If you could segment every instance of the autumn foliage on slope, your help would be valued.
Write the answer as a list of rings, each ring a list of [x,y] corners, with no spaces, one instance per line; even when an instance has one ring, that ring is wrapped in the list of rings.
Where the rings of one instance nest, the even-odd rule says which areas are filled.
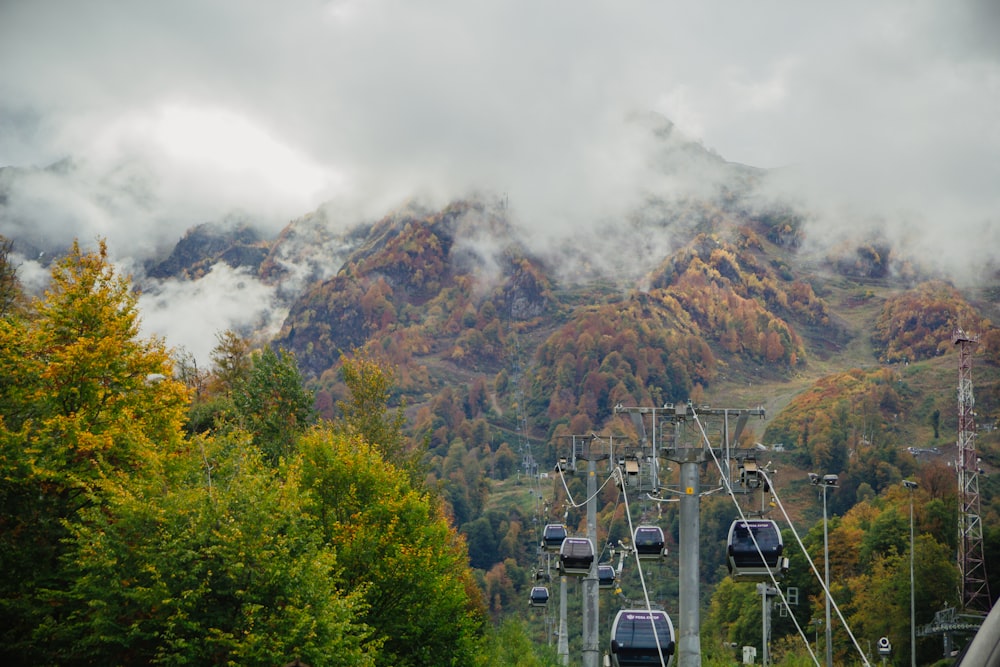
[[[401,389],[410,393],[432,390],[432,378],[419,368],[421,356],[435,355],[471,369],[496,368],[502,361],[505,331],[512,321],[522,322],[537,318],[553,308],[552,284],[546,275],[511,237],[507,223],[478,204],[458,202],[437,213],[410,212],[385,218],[373,227],[365,242],[348,259],[336,277],[315,285],[293,305],[277,343],[295,352],[307,374],[316,377],[338,367],[341,352],[371,346],[380,357],[399,369]]]
[[[793,320],[809,325],[827,325],[830,319],[825,305],[808,283],[791,279],[781,267],[764,260],[761,240],[748,228],[737,229],[735,240],[730,241],[717,234],[701,234],[653,273],[650,279],[651,287],[668,289],[690,315],[707,338],[716,341],[726,353],[744,356],[756,361],[793,368],[804,360],[805,350],[800,336],[789,322]]]
[[[616,403],[644,404],[686,399],[696,385],[707,385],[716,375],[716,361],[714,355],[676,299],[663,290],[648,295],[638,294],[625,302],[608,304],[580,310],[539,347],[529,393],[529,411],[545,424],[571,419],[573,432],[582,433],[603,423]]]
[[[953,346],[952,335],[957,327],[971,333],[985,333],[991,326],[965,300],[954,286],[940,281],[929,281],[887,299],[875,323],[872,335],[872,341],[880,361],[887,362],[913,361],[931,358],[942,354]]]
[[[792,325],[777,312],[811,325],[827,323],[826,306],[806,283],[782,279],[775,269],[756,256],[761,244],[752,231],[743,230],[736,245],[704,233],[671,257],[651,278],[652,288],[646,293],[636,293],[623,301],[573,310],[568,321],[539,346],[530,392],[529,410],[543,425],[572,418],[574,433],[603,425],[615,403],[642,405],[700,398],[725,364],[765,364],[779,376],[802,363],[805,355],[804,343]]]
[[[797,451],[801,462],[818,470],[846,470],[849,452],[864,443],[883,442],[899,433],[893,433],[894,415],[910,406],[905,392],[901,392],[898,374],[892,369],[861,370],[856,369],[823,377],[797,396],[770,422],[764,435],[768,442],[780,443]]]

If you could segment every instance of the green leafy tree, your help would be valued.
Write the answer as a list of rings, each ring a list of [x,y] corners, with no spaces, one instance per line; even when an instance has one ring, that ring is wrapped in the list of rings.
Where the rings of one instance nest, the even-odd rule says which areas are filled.
[[[514,473],[517,467],[518,463],[516,455],[507,442],[503,442],[494,454],[493,467],[493,475],[498,479],[505,479]]]
[[[68,531],[79,519],[78,513],[138,479],[159,479],[182,448],[181,426],[186,411],[187,389],[172,379],[168,352],[160,339],[140,339],[136,297],[126,278],[117,274],[108,259],[105,243],[100,242],[97,251],[84,253],[75,242],[68,255],[53,266],[50,285],[44,296],[30,303],[22,313],[0,318],[0,498],[0,657],[9,663],[23,664],[39,658],[35,648],[47,639],[39,629],[64,620],[64,611],[50,592],[65,589],[69,583],[59,565]]]
[[[205,433],[224,424],[234,413],[233,395],[239,385],[247,382],[251,367],[251,356],[250,341],[228,329],[216,336],[217,342],[210,355],[212,363],[210,370],[204,375],[198,371],[193,359],[183,356],[178,361],[178,376],[194,391],[186,429],[189,434]]]
[[[402,463],[407,442],[402,430],[405,422],[404,406],[400,406],[392,413],[388,407],[394,385],[394,376],[375,360],[362,354],[351,357],[342,354],[341,359],[343,377],[349,391],[348,399],[337,403],[341,418],[339,422],[347,433],[358,435],[374,446],[386,459],[395,463]]]
[[[760,598],[753,584],[737,583],[728,577],[721,581],[716,588],[712,597],[706,622],[706,632],[717,640],[716,643],[735,643],[739,646],[748,645],[760,646],[762,633]]]
[[[250,345],[249,341],[230,329],[217,335],[217,344],[210,355],[213,363],[213,374],[217,388],[227,393],[232,392],[241,382],[246,381],[251,369]]]
[[[864,572],[848,581],[850,604],[846,611],[851,628],[857,635],[870,637],[887,636],[898,650],[893,657],[897,664],[910,664],[909,621],[909,553],[891,553],[877,558]],[[936,611],[954,605],[959,583],[959,576],[950,549],[936,542],[930,535],[921,535],[916,539],[914,555],[915,601],[917,627],[931,622]],[[932,639],[919,638],[917,649],[917,664],[928,664],[939,655],[940,643]]]
[[[497,551],[498,541],[490,522],[486,516],[481,516],[473,521],[461,526],[461,531],[466,538],[471,566],[483,570],[487,570],[499,560]]]
[[[373,665],[378,643],[357,619],[363,608],[358,592],[343,594],[335,557],[305,513],[296,467],[277,472],[250,447],[234,438],[200,442],[204,457],[187,457],[180,482],[166,489],[124,489],[82,512],[80,521],[71,525],[70,548],[64,559],[71,586],[56,597],[65,610],[62,618],[43,629],[58,665],[280,665],[297,658],[316,665]]]
[[[438,499],[414,487],[407,472],[387,462],[377,448],[363,440],[328,426],[318,426],[303,437],[300,443],[304,486],[308,491],[309,503],[306,508],[323,528],[326,541],[335,548],[347,587],[363,591],[368,608],[363,621],[375,630],[375,640],[383,642],[378,660],[378,665],[474,665],[485,612],[469,567],[465,543],[449,524]]]
[[[515,618],[507,618],[489,633],[484,643],[481,660],[475,664],[479,667],[555,667],[562,664],[553,646],[539,646],[532,642],[527,624]]]
[[[250,367],[244,375],[235,379],[232,396],[237,422],[252,434],[254,444],[261,450],[268,461],[275,463],[282,458],[288,458],[293,453],[297,437],[316,420],[313,409],[314,397],[305,387],[293,355],[286,351],[275,352],[271,347],[252,354]]]
[[[200,390],[193,401],[187,426],[189,433],[225,432],[234,429],[250,432],[254,444],[272,464],[293,454],[296,438],[316,420],[315,395],[306,388],[295,358],[290,352],[268,348],[252,351],[248,340],[231,331],[218,335],[218,343],[212,352],[212,371],[206,379],[199,381]]]
[[[883,511],[874,520],[870,522],[859,546],[859,555],[861,562],[867,564],[882,556],[886,558],[893,554],[903,554],[908,548],[909,525],[908,519],[893,511]]]
[[[75,243],[69,255],[55,265],[46,296],[34,305],[34,314],[27,322],[20,363],[27,408],[20,419],[8,422],[6,427],[23,432],[29,451],[39,463],[36,472],[63,488],[90,489],[107,477],[130,477],[139,471],[155,473],[158,456],[177,449],[188,396],[183,385],[171,379],[172,364],[162,339],[140,339],[137,299],[127,278],[117,274],[108,259],[103,241],[96,252],[83,253]]]

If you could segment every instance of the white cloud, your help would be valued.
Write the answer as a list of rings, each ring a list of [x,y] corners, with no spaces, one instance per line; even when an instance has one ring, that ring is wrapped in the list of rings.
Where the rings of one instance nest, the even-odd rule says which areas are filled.
[[[10,259],[17,272],[17,277],[25,293],[29,295],[41,295],[47,287],[50,281],[51,275],[50,271],[34,258],[27,258],[23,255],[15,251],[11,255]]]
[[[246,184],[237,194],[243,197],[243,201],[254,199],[252,187],[271,189],[273,195],[291,197],[301,208],[316,200],[333,179],[331,172],[273,138],[247,118],[239,114],[220,109],[169,105],[158,110],[150,128],[152,141],[160,147],[166,158],[178,161],[179,165],[190,169],[212,171],[239,179]]]
[[[683,132],[730,161],[783,170],[779,190],[817,207],[823,228],[882,226],[916,249],[937,248],[914,241],[949,230],[949,252],[932,256],[955,267],[971,253],[985,254],[975,235],[996,225],[1000,203],[1000,130],[995,120],[1000,101],[1000,11],[989,0],[855,0],[819,5],[788,0],[688,3],[641,0],[626,7],[604,2],[335,0],[119,2],[99,1],[0,3],[0,165],[43,165],[70,155],[78,161],[75,172],[25,185],[7,205],[26,215],[35,212],[34,228],[86,239],[103,233],[122,254],[156,252],[192,226],[243,207],[270,232],[334,196],[358,217],[376,217],[415,193],[437,204],[475,190],[507,193],[518,222],[533,233],[571,242],[585,230],[607,230],[650,186],[674,188],[679,182],[650,172],[646,146],[625,119],[634,111],[662,110]]]
[[[234,269],[220,263],[200,279],[191,281],[169,280],[147,285],[139,300],[138,306],[142,316],[142,334],[162,336],[172,348],[181,348],[193,355],[200,365],[207,367],[211,352],[217,343],[216,335],[229,329],[245,334],[251,332],[276,333],[287,312],[277,304],[273,287],[265,285],[242,269]]]

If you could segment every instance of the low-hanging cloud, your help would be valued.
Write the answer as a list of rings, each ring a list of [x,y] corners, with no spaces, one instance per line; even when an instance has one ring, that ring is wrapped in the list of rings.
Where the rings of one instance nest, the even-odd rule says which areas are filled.
[[[680,132],[726,160],[776,170],[761,197],[791,200],[809,212],[807,234],[824,244],[826,231],[863,236],[872,226],[948,272],[988,263],[990,251],[977,234],[998,227],[1000,148],[995,112],[1000,106],[1000,23],[995,3],[979,0],[952,3],[848,0],[823,7],[789,0],[747,3],[600,2],[336,0],[272,3],[235,0],[120,3],[100,0],[88,3],[4,3],[0,15],[0,166],[41,167],[72,157],[74,167],[59,175],[37,175],[12,185],[0,216],[0,235],[32,228],[68,238],[106,235],[123,256],[159,253],[188,228],[241,208],[269,233],[328,200],[346,211],[337,224],[377,218],[413,195],[434,206],[471,192],[506,193],[511,217],[525,232],[555,248],[590,238],[616,238],[619,252],[658,253],[670,242],[623,238],[651,200],[669,201],[712,180],[710,171],[665,165],[634,114],[654,111],[673,121]],[[617,261],[589,253],[612,270]],[[934,240],[947,229],[946,245]]]
[[[138,306],[142,314],[141,328],[144,334],[162,336],[173,349],[191,354],[201,366],[206,366],[217,341],[216,335],[230,329],[244,336],[256,333],[275,335],[287,313],[276,297],[274,287],[266,285],[243,269],[234,269],[224,264],[218,264],[206,275],[196,280],[168,280],[146,283],[145,291],[140,296]]]

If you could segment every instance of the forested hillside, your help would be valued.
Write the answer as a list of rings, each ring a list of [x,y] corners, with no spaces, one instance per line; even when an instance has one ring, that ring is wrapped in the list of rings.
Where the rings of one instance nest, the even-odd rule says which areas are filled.
[[[446,516],[440,496],[422,484],[415,463],[400,457],[403,424],[387,406],[389,384],[381,367],[358,358],[343,359],[349,394],[337,421],[319,420],[293,357],[270,349],[254,350],[234,334],[221,335],[212,372],[193,376],[174,366],[161,340],[138,337],[135,296],[127,279],[114,272],[103,244],[93,253],[76,247],[53,267],[51,286],[44,296],[32,300],[21,295],[13,268],[2,256],[3,311],[0,320],[0,572],[0,652],[5,664],[93,665],[208,664],[281,665],[296,660],[315,665],[501,665],[519,640],[517,627],[506,630],[504,647],[486,624],[485,604],[467,562],[464,542]]]
[[[793,212],[749,213],[737,192],[715,204],[692,202],[670,209],[679,218],[668,254],[632,269],[633,279],[612,281],[580,258],[579,272],[527,243],[495,202],[462,199],[437,212],[410,206],[337,235],[326,229],[321,211],[295,221],[274,240],[260,240],[237,226],[228,235],[201,228],[156,269],[191,278],[218,262],[236,262],[280,286],[289,299],[288,318],[274,340],[252,332],[219,331],[210,368],[137,332],[136,294],[99,249],[73,251],[52,265],[52,283],[45,295],[24,295],[4,251],[1,361],[3,654],[14,665],[33,657],[52,664],[282,664],[298,657],[311,664],[435,665],[552,664],[552,612],[527,606],[528,593],[539,581],[541,527],[553,521],[584,531],[584,476],[560,476],[555,466],[575,436],[635,444],[644,434],[614,406],[762,406],[766,417],[749,422],[736,444],[764,452],[779,495],[814,561],[822,555],[820,506],[806,473],[835,473],[841,481],[829,498],[831,559],[836,595],[855,634],[889,637],[906,648],[908,502],[915,499],[919,579],[918,623],[957,603],[956,356],[951,337],[958,326],[981,335],[974,366],[986,559],[1000,554],[1000,505],[990,472],[996,469],[1000,339],[987,289],[962,289],[866,241],[819,256],[803,254],[800,220]],[[701,505],[702,642],[707,665],[731,659],[724,645],[760,645],[760,603],[753,587],[727,577],[724,542],[735,508],[724,496],[706,496]],[[667,558],[647,565],[647,582],[627,567],[612,594],[602,594],[602,615],[637,597],[641,585],[670,612],[677,611],[677,507],[605,482],[596,496],[599,544],[629,541],[629,519],[660,525],[666,533]],[[800,554],[792,556],[788,584],[801,590],[794,618],[805,628],[822,614],[823,596]],[[806,654],[790,618],[781,617],[774,628],[774,656],[792,662]],[[920,661],[931,661],[941,648],[936,638],[919,642]],[[573,585],[569,602],[571,618],[580,617],[579,587]],[[677,483],[676,471],[663,470],[664,491]],[[905,478],[919,481],[911,498],[898,483]],[[579,624],[570,624],[569,643],[579,649]],[[845,659],[853,647],[838,638],[834,650]],[[1000,572],[989,571],[991,590],[1000,590]],[[892,659],[908,663],[908,647]]]
[[[894,586],[890,604],[906,607],[900,564],[908,548],[897,531],[908,497],[899,491],[902,478],[917,479],[923,573],[944,572],[940,587],[922,592],[917,622],[929,623],[936,610],[957,604],[957,480],[950,464],[955,458],[957,361],[951,338],[957,326],[980,334],[975,373],[987,554],[999,551],[996,498],[988,472],[996,465],[997,334],[978,295],[922,272],[890,248],[866,241],[819,256],[799,254],[802,238],[794,213],[744,214],[738,198],[722,209],[687,206],[690,234],[632,284],[569,277],[545,255],[533,255],[503,227],[503,211],[475,201],[459,201],[443,211],[388,216],[330,280],[316,283],[294,307],[276,344],[300,355],[322,409],[332,413],[342,390],[333,358],[338,351],[358,346],[398,372],[394,403],[405,407],[412,448],[424,449],[425,481],[440,488],[453,522],[465,536],[493,620],[525,614],[539,644],[544,644],[545,614],[523,607],[540,561],[536,553],[541,525],[555,520],[583,532],[585,515],[571,500],[586,494],[579,478],[567,477],[565,490],[551,468],[568,450],[568,436],[598,434],[637,441],[633,422],[614,412],[615,405],[653,406],[690,400],[696,405],[765,406],[768,416],[742,433],[743,445],[780,446],[766,453],[814,560],[820,504],[808,488],[807,471],[835,472],[841,484],[830,496],[834,543],[842,546],[832,565],[854,629],[906,645],[905,615],[884,614],[887,592],[871,582]],[[705,626],[728,643],[760,644],[760,624],[752,586],[725,584],[724,542],[734,509],[729,501],[708,498],[702,505],[702,578],[713,598]],[[599,543],[628,537],[620,490],[607,484],[599,495]],[[791,580],[804,594],[796,615],[804,627],[822,612],[822,595],[800,558]],[[669,609],[676,609],[676,556],[653,568],[652,595]],[[643,500],[636,509],[641,517],[664,526],[669,545],[677,546],[677,511]],[[800,653],[790,620],[775,629],[784,655]],[[931,659],[941,647],[934,638],[920,640],[921,659]],[[545,474],[541,484],[527,482],[531,461]],[[637,592],[634,570],[622,583],[626,594]],[[853,649],[844,640],[835,649],[846,657]]]

